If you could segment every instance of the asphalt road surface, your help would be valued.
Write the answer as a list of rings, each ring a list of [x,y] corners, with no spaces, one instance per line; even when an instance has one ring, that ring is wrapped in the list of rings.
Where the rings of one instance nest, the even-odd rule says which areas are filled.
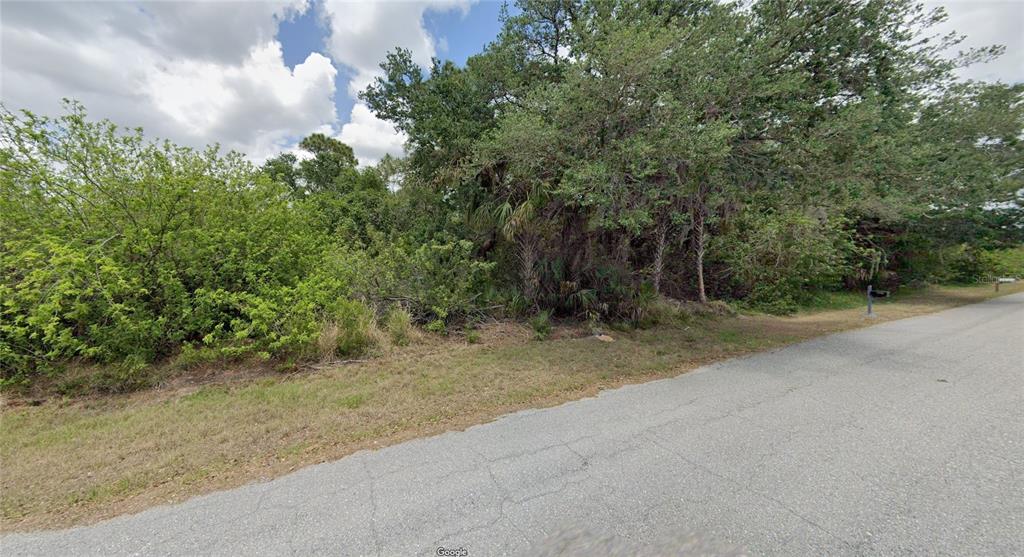
[[[284,477],[68,531],[10,535],[0,539],[1,555],[364,555],[558,555],[718,553],[732,554],[841,555],[880,554],[1024,555],[1024,294],[826,337],[772,352],[724,362],[673,378],[624,388],[554,408],[521,412],[468,430],[410,442],[302,470]]]

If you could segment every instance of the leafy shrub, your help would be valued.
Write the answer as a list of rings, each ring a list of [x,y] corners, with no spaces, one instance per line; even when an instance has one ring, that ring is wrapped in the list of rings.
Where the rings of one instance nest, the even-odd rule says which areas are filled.
[[[1024,246],[1009,249],[993,250],[987,252],[990,259],[994,276],[991,278],[1005,277],[1024,278]]]
[[[173,365],[180,369],[187,370],[200,366],[224,360],[225,356],[218,347],[186,344],[182,346],[181,350],[173,359]]]
[[[520,292],[513,292],[508,297],[504,305],[508,315],[520,317],[525,315],[529,311],[530,303]]]
[[[416,322],[428,323],[428,330],[441,333],[448,323],[460,321],[477,310],[484,302],[481,297],[495,264],[481,261],[473,257],[473,244],[465,240],[442,243],[434,242],[418,245],[408,238],[387,239],[379,234],[370,247],[366,265],[374,271],[355,278],[355,294],[376,303],[378,307],[401,301]]]
[[[782,314],[795,311],[801,301],[816,290],[838,288],[842,277],[850,271],[849,257],[855,249],[851,240],[850,232],[834,221],[821,221],[796,212],[779,214],[746,214],[729,234],[721,239],[720,248],[734,278],[746,292],[746,303],[767,312]]]
[[[755,284],[745,300],[745,304],[763,312],[776,315],[784,315],[796,312],[799,308],[799,300],[801,296],[795,295],[787,290],[787,285],[774,283]]]
[[[226,356],[295,348],[315,336],[300,320],[330,305],[324,297],[333,297],[343,290],[321,276],[319,284],[302,286],[319,264],[327,238],[312,227],[308,206],[287,201],[283,187],[266,179],[237,154],[220,155],[213,149],[200,152],[172,145],[145,142],[140,132],[123,132],[108,122],[88,122],[81,107],[70,104],[68,115],[54,120],[27,115],[0,114],[0,124],[8,141],[0,151],[0,210],[5,222],[0,258],[0,378],[4,385],[23,384],[39,373],[57,373],[65,361],[77,358],[106,365],[132,361],[132,369],[178,352],[179,346],[214,347]],[[131,384],[134,372],[119,373],[110,384]]]
[[[1024,275],[1024,248],[986,250],[966,243],[915,252],[906,265],[913,270],[912,276],[921,282],[970,284],[991,280],[1000,276],[1007,276],[1011,277]]]
[[[942,250],[942,255],[944,262],[943,271],[934,273],[933,280],[945,282],[954,282],[967,284],[993,280],[1000,277],[1024,277],[1024,247],[985,250],[965,243]]]
[[[426,324],[425,329],[430,332],[443,335],[447,334],[447,327],[444,319],[439,318],[431,321]]]
[[[537,340],[543,340],[548,339],[552,331],[552,326],[549,312],[545,310],[540,312],[530,318],[529,323],[534,332],[534,338]]]
[[[644,283],[637,288],[632,292],[631,299],[629,305],[631,321],[633,325],[639,328],[644,328],[652,326],[656,324],[656,318],[653,317],[653,312],[656,311],[655,307],[658,302],[658,295],[650,284]]]
[[[988,252],[973,246],[963,244],[945,250],[947,259],[946,267],[943,271],[942,281],[969,284],[987,280],[995,275],[995,262]]]

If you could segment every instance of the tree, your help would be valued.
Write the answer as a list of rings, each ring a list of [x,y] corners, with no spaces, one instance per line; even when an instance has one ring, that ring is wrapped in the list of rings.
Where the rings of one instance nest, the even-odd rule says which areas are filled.
[[[352,148],[337,139],[328,137],[320,133],[314,133],[303,139],[299,144],[299,148],[310,153],[313,157],[299,161],[299,170],[303,178],[304,186],[308,193],[319,193],[334,190],[339,187],[338,177],[356,169],[357,163]]]
[[[990,140],[970,130],[982,121],[966,115],[982,99],[958,91],[954,68],[999,54],[999,47],[974,50],[951,60],[941,54],[962,37],[928,35],[945,14],[908,0],[873,2],[760,0],[746,5],[712,2],[586,2],[530,0],[517,3],[519,14],[506,16],[500,37],[461,68],[435,61],[427,75],[399,50],[383,66],[386,74],[363,94],[370,107],[410,135],[410,168],[423,183],[437,188],[462,218],[461,234],[480,244],[479,254],[515,265],[519,291],[529,299],[558,308],[580,292],[595,292],[606,312],[629,306],[630,293],[649,281],[655,289],[707,301],[710,291],[728,295],[743,273],[730,268],[730,250],[752,248],[728,244],[754,240],[734,231],[741,223],[808,222],[847,227],[857,247],[842,257],[865,257],[865,264],[835,265],[861,280],[901,261],[899,243],[926,222],[996,222],[992,203],[1009,204],[1017,174],[1005,161],[1015,160],[1012,123]],[[998,118],[1015,110],[992,89],[985,106],[972,113]],[[959,129],[937,125],[963,118]]]
[[[264,172],[273,180],[287,186],[289,191],[294,198],[302,198],[305,194],[303,179],[298,169],[298,159],[296,155],[292,153],[283,153],[267,160],[262,167]]]
[[[292,153],[284,153],[267,161],[262,168],[264,174],[288,187],[293,199],[304,202],[313,208],[322,228],[341,237],[364,244],[370,241],[370,230],[388,230],[391,226],[387,180],[391,176],[375,168],[359,169],[351,147],[338,140],[315,132],[298,143],[299,148],[309,153],[310,157],[302,160]],[[394,166],[394,162],[384,161],[389,166]]]

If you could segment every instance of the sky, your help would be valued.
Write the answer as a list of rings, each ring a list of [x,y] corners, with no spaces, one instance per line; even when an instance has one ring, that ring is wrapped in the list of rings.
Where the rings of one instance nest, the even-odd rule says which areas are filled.
[[[309,133],[322,132],[350,144],[362,164],[373,164],[387,153],[401,155],[405,138],[386,122],[377,119],[357,95],[374,79],[387,52],[398,46],[410,49],[416,62],[426,67],[434,56],[461,64],[498,35],[500,2],[485,0],[326,0],[102,1],[0,1],[0,98],[9,110],[27,109],[46,115],[60,115],[62,97],[80,100],[94,118],[108,118],[120,125],[145,128],[147,135],[198,147],[213,143],[245,153],[256,162],[295,148],[297,142]],[[927,1],[928,6],[944,6],[951,16],[939,31],[955,30],[968,36],[962,47],[1004,44],[1008,52],[999,60],[963,70],[963,78],[1024,83],[1024,0]]]

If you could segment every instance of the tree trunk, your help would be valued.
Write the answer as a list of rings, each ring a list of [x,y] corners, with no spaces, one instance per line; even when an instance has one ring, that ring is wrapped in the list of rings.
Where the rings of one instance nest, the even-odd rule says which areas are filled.
[[[616,249],[616,258],[621,266],[624,268],[629,268],[629,258],[631,250],[631,240],[629,236],[626,232],[621,232]]]
[[[656,241],[657,241],[653,266],[652,279],[653,287],[656,294],[660,294],[660,287],[664,264],[664,255],[666,244],[667,226],[661,224],[658,228]]]
[[[708,295],[705,291],[705,286],[703,286],[703,253],[708,244],[704,240],[708,237],[703,228],[703,219],[701,219],[699,224],[694,230],[695,235],[693,239],[696,244],[697,287],[697,299],[700,303],[704,304],[708,303]]]
[[[694,236],[695,262],[697,275],[698,301],[703,304],[707,303],[704,275],[704,264],[703,264],[707,241],[703,211],[703,207],[696,212],[693,232]]]
[[[518,251],[520,267],[520,277],[522,282],[523,294],[524,298],[531,304],[536,305],[539,288],[539,276],[536,269],[537,255],[537,240],[531,233],[519,234],[519,247]]]

